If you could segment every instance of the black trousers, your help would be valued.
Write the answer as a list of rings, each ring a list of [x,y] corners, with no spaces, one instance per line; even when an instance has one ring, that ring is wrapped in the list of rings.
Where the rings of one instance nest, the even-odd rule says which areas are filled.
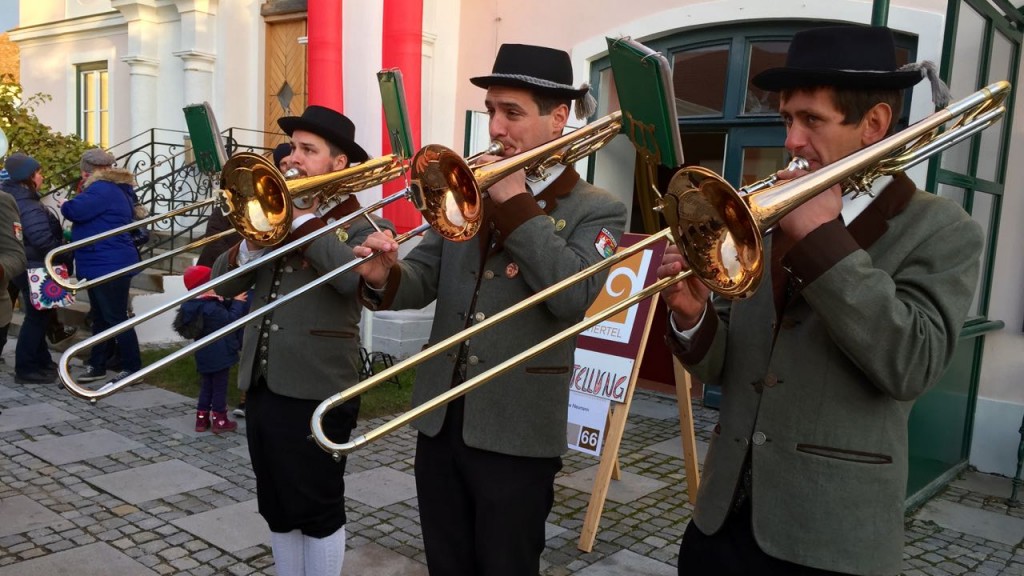
[[[539,572],[539,561],[545,545],[545,521],[552,507],[554,495],[553,483],[555,475],[562,467],[561,458],[534,458],[513,456],[467,447],[462,438],[463,403],[460,399],[449,405],[445,423],[438,437],[418,436],[415,460],[415,473],[422,531],[430,576],[536,576]]]
[[[246,431],[252,466],[256,477],[258,508],[272,532],[287,532],[297,529],[307,536],[322,538],[335,532],[346,523],[344,484],[345,458],[337,462],[310,439],[310,417],[320,401],[299,399],[279,395],[269,390],[262,378],[257,378],[248,393]],[[359,406],[358,397],[329,413],[324,421],[325,432],[335,441],[346,442],[355,425]]]
[[[753,536],[750,499],[739,508],[730,513],[722,528],[713,535],[704,535],[691,520],[685,531],[680,548],[677,568],[679,576],[844,576],[840,573],[801,566],[772,557],[761,550]]]

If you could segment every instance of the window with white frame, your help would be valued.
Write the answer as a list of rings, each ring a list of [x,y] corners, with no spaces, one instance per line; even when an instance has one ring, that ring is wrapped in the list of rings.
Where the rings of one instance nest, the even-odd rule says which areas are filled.
[[[109,89],[107,63],[102,62],[77,65],[78,103],[78,135],[87,142],[105,148],[109,146]]]

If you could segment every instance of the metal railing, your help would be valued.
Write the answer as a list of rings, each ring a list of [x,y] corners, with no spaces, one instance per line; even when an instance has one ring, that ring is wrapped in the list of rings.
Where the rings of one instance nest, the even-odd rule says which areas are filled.
[[[200,172],[192,154],[187,131],[153,128],[108,148],[116,156],[116,166],[132,171],[136,180],[135,191],[140,203],[152,214],[161,214],[209,198],[217,184],[215,180],[219,175]],[[150,241],[139,250],[143,259],[153,256],[156,251],[182,245],[202,237],[211,208],[207,206],[185,214],[159,221],[150,228]],[[266,132],[232,127],[221,132],[228,155],[243,151],[265,154],[271,151],[263,145]],[[50,182],[59,182],[46,195],[51,196],[59,203],[77,193],[80,182],[80,170],[76,165],[54,172]],[[170,269],[174,262],[169,259],[161,262],[161,268]]]

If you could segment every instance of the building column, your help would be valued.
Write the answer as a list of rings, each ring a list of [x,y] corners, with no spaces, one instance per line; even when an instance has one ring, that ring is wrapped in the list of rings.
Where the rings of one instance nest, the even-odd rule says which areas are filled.
[[[384,0],[384,17],[382,39],[382,65],[383,69],[396,68],[401,69],[406,96],[414,151],[421,142],[423,31],[423,0]],[[399,233],[404,233],[420,225],[423,216],[410,202],[394,202],[383,208],[384,217],[392,221]],[[384,196],[389,196],[403,187],[404,182],[394,181],[384,185]],[[387,131],[386,120],[382,120],[383,143],[386,147],[390,141]]]
[[[307,82],[308,96],[308,104],[324,106],[340,112],[344,112],[343,71],[342,38],[342,0],[309,0],[307,7],[307,50],[308,72]]]
[[[121,12],[127,23],[128,35],[128,48],[121,60],[128,65],[130,77],[129,86],[129,100],[131,104],[129,112],[130,135],[135,136],[152,128],[156,117],[159,92],[157,77],[159,70],[159,65],[157,40],[159,36],[157,18],[157,7],[152,1],[114,0],[111,5]]]
[[[176,0],[175,5],[179,13],[181,34],[180,49],[172,54],[183,61],[183,97],[186,105],[213,101],[213,86],[212,77],[216,63],[217,0]]]

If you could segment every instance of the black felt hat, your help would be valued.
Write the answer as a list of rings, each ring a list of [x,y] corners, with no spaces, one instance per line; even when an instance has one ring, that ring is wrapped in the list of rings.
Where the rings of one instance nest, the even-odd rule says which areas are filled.
[[[342,114],[329,108],[313,105],[306,108],[301,116],[291,116],[278,119],[279,125],[290,137],[295,130],[303,130],[319,135],[329,142],[341,148],[346,154],[350,162],[357,163],[365,162],[370,156],[354,141],[355,127],[352,121]]]
[[[552,96],[573,99],[579,98],[588,92],[589,87],[576,88],[572,85],[573,75],[570,57],[565,51],[539,46],[519,44],[503,44],[499,49],[490,75],[471,78],[471,83],[485,89],[491,86],[505,86],[526,88],[536,90]]]
[[[797,33],[793,37],[789,47],[785,67],[764,70],[752,79],[754,85],[764,90],[772,91],[823,86],[860,89],[906,89],[916,84],[927,75],[921,64],[912,64],[901,68],[897,68],[894,41],[891,30],[885,27],[838,26],[817,28]]]

